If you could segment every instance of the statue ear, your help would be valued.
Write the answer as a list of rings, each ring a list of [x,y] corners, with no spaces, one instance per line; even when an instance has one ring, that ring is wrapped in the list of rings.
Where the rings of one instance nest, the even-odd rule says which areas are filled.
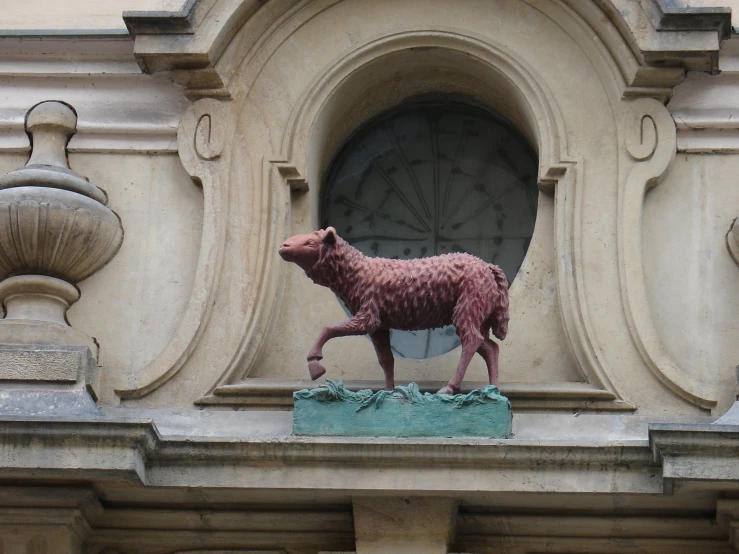
[[[334,227],[328,227],[325,231],[323,241],[325,244],[332,245],[336,243],[337,239],[337,235],[336,231]]]

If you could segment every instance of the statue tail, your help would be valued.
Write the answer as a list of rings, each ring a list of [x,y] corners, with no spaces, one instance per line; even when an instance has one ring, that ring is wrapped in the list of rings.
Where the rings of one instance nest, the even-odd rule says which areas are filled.
[[[489,267],[495,281],[497,290],[493,309],[487,321],[494,336],[500,340],[505,339],[508,330],[509,314],[508,281],[503,271],[496,265],[490,264]]]

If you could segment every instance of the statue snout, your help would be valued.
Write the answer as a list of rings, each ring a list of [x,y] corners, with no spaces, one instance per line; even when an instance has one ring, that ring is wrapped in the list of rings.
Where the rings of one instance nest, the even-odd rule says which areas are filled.
[[[279,247],[278,252],[279,254],[282,258],[287,260],[290,255],[289,249],[292,245],[292,242],[288,240],[289,241],[286,241]]]

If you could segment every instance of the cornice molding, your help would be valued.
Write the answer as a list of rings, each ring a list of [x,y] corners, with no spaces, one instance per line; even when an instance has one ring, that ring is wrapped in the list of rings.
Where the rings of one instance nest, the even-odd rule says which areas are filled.
[[[200,0],[187,0],[178,11],[124,11],[123,16],[128,32],[132,35],[151,33],[184,34],[191,34],[194,32],[193,21],[195,17],[195,9]]]
[[[133,56],[133,42],[130,37],[111,36],[107,37],[37,37],[33,38],[1,37],[0,44],[3,54],[0,60],[0,152],[23,153],[31,150],[24,124],[26,113],[36,103],[47,100],[60,100],[75,106],[79,116],[76,134],[69,143],[69,152],[177,152],[176,135],[180,117],[189,104],[180,87],[174,83],[169,74],[143,75]]]
[[[592,411],[633,411],[637,409],[634,405],[620,399],[611,391],[601,389],[587,383],[501,383],[501,392],[511,401],[514,410],[561,410]],[[217,387],[209,394],[198,400],[197,404],[204,405],[237,406],[247,406],[274,409],[293,408],[293,392],[316,386],[313,382],[305,380],[283,380],[250,378],[235,384],[224,385]],[[346,381],[346,386],[352,389],[365,389],[380,390],[385,385],[382,381]],[[426,381],[418,383],[421,392],[433,392],[444,386],[445,382]],[[484,387],[486,383],[469,381],[463,384],[462,392]]]
[[[662,491],[659,470],[645,440],[564,441],[456,438],[437,439],[273,436],[247,438],[162,436],[151,419],[101,416],[47,418],[27,416],[1,416],[0,421],[0,478],[19,478],[31,475],[62,479],[121,479],[145,486],[255,488],[270,490],[305,489],[328,489],[348,491],[380,490],[388,475],[400,479],[411,469],[417,477],[403,485],[410,491],[452,492],[489,490],[578,492],[578,478],[561,479],[562,472],[586,475],[593,485],[589,492],[613,493],[614,480],[609,475],[619,474],[619,491],[656,494]],[[436,470],[443,466],[452,478],[440,480],[436,478]],[[334,478],[343,472],[351,472],[352,479]],[[481,479],[462,477],[471,471]],[[594,472],[603,474],[603,479],[592,479]],[[624,467],[630,468],[628,475],[621,475]],[[536,467],[536,472],[520,471]],[[378,471],[382,472],[383,478],[378,482]]]
[[[698,153],[739,153],[739,38],[733,38],[722,43],[720,55],[720,75],[710,75],[693,72],[688,73],[685,81],[676,87],[668,108],[675,121],[677,132],[677,148],[679,152]]]
[[[739,425],[714,423],[710,424],[680,424],[664,423],[649,425],[649,441],[655,460],[662,466],[666,492],[671,492],[674,486],[679,483],[692,482],[709,486],[720,483],[722,487],[737,490],[739,481],[739,465],[736,460],[739,455]]]
[[[717,31],[720,42],[728,38],[731,34],[731,8],[725,7],[676,7],[668,0],[654,0],[650,2],[641,2],[646,9],[655,28],[660,31]]]
[[[135,55],[143,71],[150,73],[175,70],[187,73],[182,82],[188,82],[188,94],[194,97],[227,95],[230,72],[220,61],[226,48],[257,11],[268,10],[274,20],[303,3],[299,0],[265,2],[257,0],[189,0],[181,10],[174,12],[124,12],[123,17],[127,27],[136,40]],[[638,66],[655,69],[676,68],[716,73],[718,69],[718,51],[720,43],[731,34],[731,10],[726,8],[673,8],[663,0],[644,0],[637,6],[624,0],[595,0],[600,16],[593,18],[593,7],[582,1],[566,3],[590,24],[596,33],[603,33],[602,41],[610,44],[614,39],[602,21],[610,20],[622,36],[620,40],[629,45]],[[622,68],[627,74],[632,96],[655,95],[654,87],[661,89],[661,84],[636,84],[644,78],[624,61]],[[656,95],[666,97],[664,91],[659,90]]]

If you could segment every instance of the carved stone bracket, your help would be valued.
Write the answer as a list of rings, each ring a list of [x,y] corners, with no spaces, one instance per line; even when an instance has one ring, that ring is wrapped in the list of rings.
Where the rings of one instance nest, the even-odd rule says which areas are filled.
[[[636,162],[620,186],[618,207],[619,215],[619,264],[624,307],[631,335],[638,350],[644,361],[653,374],[672,391],[697,406],[708,408],[715,406],[717,401],[715,393],[709,386],[680,366],[669,354],[660,339],[652,318],[646,288],[643,260],[642,244],[643,202],[647,190],[659,183],[674,159],[676,151],[676,132],[674,123],[667,109],[659,101],[644,98],[635,100],[629,104],[624,115],[625,119],[624,146],[629,154]]]
[[[287,160],[277,158],[273,158],[268,160],[272,164],[273,164],[280,174],[285,180],[291,191],[298,192],[306,192],[310,189],[307,180],[303,177],[295,166]]]
[[[183,318],[172,339],[155,360],[130,380],[116,387],[116,392],[123,398],[138,398],[151,392],[167,381],[179,371],[193,351],[209,320],[214,296],[221,270],[226,231],[226,200],[228,192],[227,184],[217,178],[221,169],[221,157],[230,127],[227,110],[223,103],[213,99],[203,99],[194,103],[183,115],[178,132],[179,153],[182,163],[195,182],[202,186],[204,201],[204,221],[199,258],[192,293]]]

